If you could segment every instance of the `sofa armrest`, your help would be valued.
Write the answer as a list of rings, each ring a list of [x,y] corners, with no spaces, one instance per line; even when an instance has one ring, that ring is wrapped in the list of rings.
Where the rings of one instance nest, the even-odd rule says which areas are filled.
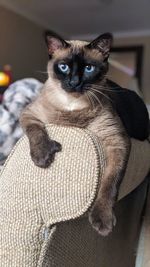
[[[28,140],[25,136],[19,141],[8,158],[1,173],[0,184],[0,233],[1,237],[0,252],[0,261],[3,267],[13,266],[17,267],[24,266],[29,267],[44,266],[48,266],[46,254],[50,245],[53,245],[53,238],[58,231],[60,223],[64,222],[68,222],[73,219],[81,220],[91,206],[95,198],[98,188],[100,180],[105,170],[105,156],[102,144],[98,140],[91,132],[77,128],[63,127],[51,125],[47,125],[48,134],[54,139],[62,144],[63,151],[57,154],[54,162],[49,169],[41,169],[34,165],[30,157]],[[132,140],[132,148],[127,171],[120,190],[119,199],[123,197],[130,192],[140,184],[144,178],[150,167],[150,163],[147,159],[150,149],[150,145],[146,142],[141,142]],[[91,227],[91,233],[94,232]],[[97,235],[94,233],[93,238]],[[60,266],[50,264],[53,266]],[[70,266],[61,265],[65,267]]]
[[[126,171],[125,176],[121,184],[118,199],[124,198],[123,197],[125,196],[134,190],[143,180],[149,172],[150,170],[150,144],[148,141],[144,141],[144,142],[133,139],[131,141],[131,151]]]

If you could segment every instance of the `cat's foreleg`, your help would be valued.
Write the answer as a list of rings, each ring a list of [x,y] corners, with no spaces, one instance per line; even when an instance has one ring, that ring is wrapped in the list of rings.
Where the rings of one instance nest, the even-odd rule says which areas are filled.
[[[99,132],[99,137],[103,144],[105,150],[106,160],[106,166],[104,174],[101,180],[99,190],[96,199],[92,208],[89,215],[89,219],[92,225],[98,232],[100,234],[104,236],[108,235],[112,230],[113,226],[115,225],[116,221],[113,210],[115,202],[117,198],[120,184],[124,176],[129,156],[130,150],[130,140],[125,133],[119,133],[116,126],[116,132],[115,127],[113,124],[114,135],[111,126],[109,131],[109,126],[106,132],[106,130]]]
[[[20,122],[25,132],[28,137],[30,146],[30,154],[32,159],[35,164],[36,165],[42,168],[46,168],[47,167],[53,162],[55,155],[55,153],[61,151],[61,144],[55,141],[50,139],[45,128],[45,124],[40,120],[40,115],[36,116],[35,112],[33,112],[29,105],[22,113],[20,120]]]

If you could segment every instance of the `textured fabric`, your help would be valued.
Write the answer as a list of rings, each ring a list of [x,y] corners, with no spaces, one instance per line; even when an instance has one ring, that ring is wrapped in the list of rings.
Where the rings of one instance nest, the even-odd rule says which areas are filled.
[[[93,252],[98,243],[99,237],[94,231],[88,222],[86,216],[86,212],[92,204],[95,198],[98,188],[100,180],[103,175],[105,168],[105,157],[101,143],[90,132],[80,129],[48,125],[47,130],[50,136],[57,141],[61,143],[63,148],[62,152],[56,154],[56,159],[50,168],[44,169],[39,168],[34,165],[30,157],[28,139],[25,137],[20,140],[6,162],[0,177],[0,266],[5,267],[45,267],[49,266],[62,267],[80,267],[84,266],[91,267],[101,267],[96,260],[98,248]],[[146,160],[149,155],[150,147],[147,142],[139,142],[133,140],[134,145],[138,147],[136,150],[136,157],[131,154],[129,164],[129,170],[135,178],[130,189],[130,182],[126,176],[126,182],[122,187],[122,194],[120,198],[135,188],[144,178],[150,167]],[[68,255],[68,263],[66,266],[67,256],[67,247],[73,248],[77,248],[79,244],[78,253]],[[140,176],[136,176],[137,170],[136,159],[140,157],[142,166]],[[65,227],[66,223],[70,224],[69,228]],[[87,244],[89,239],[91,245]],[[134,148],[131,153],[135,153]],[[62,253],[66,256],[61,257]],[[142,167],[145,163],[145,168]],[[62,247],[63,242],[66,242]]]
[[[115,209],[115,213],[117,218],[117,223],[112,233],[107,237],[101,237],[94,231],[89,223],[88,218],[85,216],[80,217],[80,219],[73,220],[58,224],[56,230],[54,230],[52,236],[49,235],[49,247],[48,245],[44,265],[41,267],[113,267],[135,267],[136,250],[139,236],[141,218],[146,195],[147,181],[145,181],[142,185],[133,192],[118,202]]]
[[[143,141],[145,142],[134,140],[136,139],[132,139],[132,146],[128,164],[126,171],[125,176],[123,180],[120,188],[119,197],[118,196],[119,199],[125,196],[133,190],[142,182],[144,177],[146,177],[150,169],[150,145],[148,141]]]
[[[5,91],[2,104],[0,106],[0,165],[2,165],[6,159],[15,144],[18,140],[23,134],[23,132],[19,124],[19,120],[20,114],[25,106],[35,99],[39,93],[42,87],[42,82],[41,84],[38,80],[31,78],[27,78],[16,82],[10,85],[6,91]]]
[[[139,243],[137,252],[136,267],[150,267],[150,185],[149,188],[147,196],[147,200],[145,212],[143,219],[142,227],[140,235]]]
[[[63,151],[57,154],[54,162],[49,169],[43,169],[36,167],[30,158],[29,151],[28,139],[24,138],[19,142],[9,158],[2,173],[0,181],[0,232],[1,236],[0,261],[3,267],[12,265],[17,267],[24,266],[37,266],[37,263],[42,247],[45,246],[43,234],[46,235],[45,228],[54,223],[78,217],[87,211],[95,196],[97,188],[99,175],[103,175],[104,163],[104,154],[101,145],[97,143],[96,139],[87,132],[74,128],[55,127],[51,126],[48,130],[51,137],[62,144]]]

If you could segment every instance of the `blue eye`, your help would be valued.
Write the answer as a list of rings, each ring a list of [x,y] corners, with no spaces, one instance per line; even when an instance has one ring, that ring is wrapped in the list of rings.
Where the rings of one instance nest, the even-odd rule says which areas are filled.
[[[90,73],[94,71],[95,70],[95,66],[91,65],[86,65],[85,68],[85,72]]]
[[[69,66],[66,64],[61,63],[57,65],[59,66],[57,67],[62,71],[60,72],[67,73],[69,70]]]

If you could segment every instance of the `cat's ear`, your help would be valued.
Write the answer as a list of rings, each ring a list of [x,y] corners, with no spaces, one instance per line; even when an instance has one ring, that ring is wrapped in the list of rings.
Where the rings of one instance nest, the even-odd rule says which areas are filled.
[[[69,43],[68,43],[62,38],[57,34],[51,31],[46,31],[45,34],[45,39],[48,49],[49,56],[51,57],[56,50],[69,47]]]
[[[105,33],[101,35],[94,40],[86,46],[89,48],[94,49],[98,49],[103,55],[106,60],[109,56],[110,50],[112,45],[113,39],[113,37],[111,33]]]

